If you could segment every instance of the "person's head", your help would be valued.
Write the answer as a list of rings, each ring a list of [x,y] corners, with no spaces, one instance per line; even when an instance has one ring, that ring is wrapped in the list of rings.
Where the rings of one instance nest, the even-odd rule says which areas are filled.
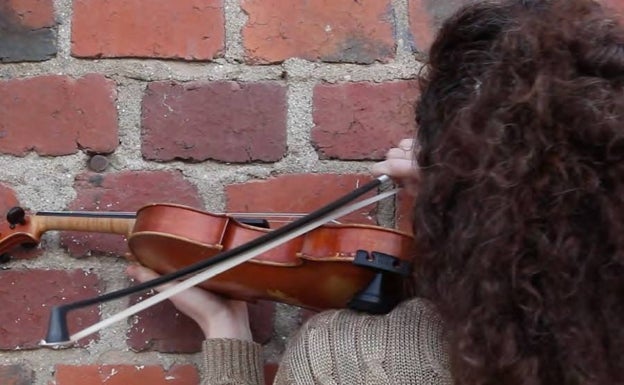
[[[432,47],[422,77],[422,96],[417,108],[422,183],[414,209],[414,232],[420,254],[415,277],[422,284],[421,293],[436,303],[448,327],[454,378],[458,384],[624,384],[624,27],[605,10],[591,0],[510,0],[466,6],[443,25]]]

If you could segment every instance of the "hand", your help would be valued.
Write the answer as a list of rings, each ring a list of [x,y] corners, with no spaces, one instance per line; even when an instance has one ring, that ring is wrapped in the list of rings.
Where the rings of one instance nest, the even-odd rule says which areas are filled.
[[[181,312],[193,319],[201,328],[206,338],[229,338],[245,340],[252,340],[246,303],[242,301],[230,300],[208,291],[197,287],[192,287],[170,298],[175,307]],[[159,276],[156,272],[137,264],[131,264],[125,272],[132,278],[140,282],[151,280]],[[161,291],[174,284],[165,284],[155,289]]]
[[[374,164],[371,170],[372,173],[377,176],[385,174],[389,176],[399,183],[406,191],[412,195],[416,195],[420,179],[420,174],[415,160],[414,151],[415,143],[413,139],[404,139],[399,142],[398,146],[389,150],[386,155],[386,160]]]

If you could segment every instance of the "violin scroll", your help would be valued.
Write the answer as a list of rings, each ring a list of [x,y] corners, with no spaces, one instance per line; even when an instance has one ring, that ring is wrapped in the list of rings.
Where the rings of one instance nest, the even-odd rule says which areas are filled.
[[[8,252],[18,246],[28,249],[35,247],[39,244],[41,236],[41,232],[37,231],[37,227],[27,215],[24,209],[20,207],[12,207],[7,213],[5,223],[0,223],[0,263],[6,263],[11,260],[11,256]]]
[[[11,228],[13,228],[17,225],[19,224],[21,225],[25,224],[25,211],[23,208],[19,207],[13,207],[8,211],[6,216],[7,220],[10,224]]]

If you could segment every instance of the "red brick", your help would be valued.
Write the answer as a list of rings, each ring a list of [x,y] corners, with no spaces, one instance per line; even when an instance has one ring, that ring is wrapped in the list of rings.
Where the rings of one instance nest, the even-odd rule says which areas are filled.
[[[422,52],[426,52],[431,44],[437,31],[443,22],[455,12],[464,5],[475,1],[473,0],[448,0],[444,1],[434,0],[409,0],[409,15],[410,31],[412,36],[414,49]]]
[[[617,13],[618,17],[620,17],[622,23],[624,23],[624,1],[620,0],[599,0],[599,2]]]
[[[54,270],[2,270],[0,274],[0,302],[3,307],[0,317],[0,323],[2,331],[0,335],[0,349],[29,349],[37,347],[39,342],[46,336],[50,310],[53,306],[99,295],[99,281],[97,275],[81,270],[64,271]],[[70,333],[74,333],[99,321],[99,311],[93,306],[68,313],[68,324]],[[79,342],[82,346],[98,337],[92,335]]]
[[[184,178],[179,172],[171,171],[130,171],[110,174],[84,173],[77,176],[74,185],[77,196],[68,206],[68,210],[85,211],[129,211],[134,212],[144,205],[151,203],[175,203],[198,208],[202,208],[203,204],[196,187]],[[94,253],[123,255],[128,251],[125,239],[119,235],[90,233],[65,232],[61,237],[62,244],[68,249],[72,256],[80,257]]]
[[[200,381],[197,369],[191,365],[175,365],[166,371],[162,366],[150,365],[87,365],[83,366],[57,365],[55,368],[55,385],[141,385],[145,384],[154,385],[199,385]]]
[[[54,17],[54,7],[53,0],[9,0],[7,5],[10,5],[10,7],[19,20],[21,25],[34,29],[49,27],[51,27],[55,24]]]
[[[209,60],[223,55],[225,34],[223,0],[153,0],[146,2],[142,0],[74,0],[72,24],[72,55],[80,57],[144,57],[191,60]]]
[[[265,385],[269,385],[273,384],[278,368],[278,364],[276,363],[266,363],[264,366]]]
[[[170,301],[164,301],[143,311],[132,317],[129,321],[131,326],[127,333],[127,344],[133,351],[156,351],[168,353],[191,353],[201,351],[201,347],[204,336],[200,328],[192,319],[177,311]],[[149,295],[134,295],[130,300],[131,305],[149,297]]]
[[[117,114],[115,105],[116,95],[115,83],[100,75],[92,74],[76,79],[65,76],[57,76],[53,75],[29,78],[0,81],[0,94],[11,96],[0,99],[0,152],[21,156],[32,150],[41,155],[50,155],[54,156],[72,154],[82,149],[98,153],[106,153],[114,151],[118,144]]]
[[[395,213],[396,223],[396,229],[412,234],[413,214],[414,198],[413,196],[402,191],[400,191],[396,199],[396,209]]]
[[[226,209],[231,212],[304,213],[308,213],[336,199],[371,180],[370,176],[366,175],[308,174],[294,174],[292,175],[282,175],[271,179],[260,181],[254,181],[226,186]],[[375,219],[372,214],[374,208],[368,207],[351,214],[342,220],[349,223],[358,223],[375,224]],[[274,222],[276,227],[280,222]]]
[[[312,130],[312,141],[321,159],[364,160],[376,160],[383,159],[388,149],[394,146],[401,139],[414,136],[416,127],[414,105],[419,95],[417,81],[394,81],[378,84],[365,82],[334,84],[320,84],[315,87],[313,99],[314,106],[313,113],[314,126]]]
[[[167,161],[177,159],[200,161],[211,159],[226,162],[251,162],[258,161],[267,162],[276,161],[285,155],[286,147],[286,87],[275,82],[241,83],[226,81],[217,82],[191,82],[182,84],[167,82],[156,82],[149,85],[142,104],[142,154],[148,160]]]
[[[248,308],[251,330],[254,341],[263,344],[268,343],[272,337],[274,332],[275,308],[275,303],[267,301],[256,301],[258,302],[248,304]]]
[[[0,212],[2,216],[2,221],[0,225],[0,255],[5,254],[9,255],[11,258],[20,259],[33,258],[42,254],[41,249],[35,248],[26,249],[26,248],[18,247],[8,248],[8,239],[13,239],[8,235],[13,235],[19,232],[23,232],[18,229],[11,229],[9,224],[6,220],[6,214],[11,207],[20,206],[14,191],[8,186],[0,184]],[[4,258],[0,258],[0,260],[4,260]]]
[[[395,41],[393,36],[394,20],[393,8],[390,0],[364,1],[333,1],[281,0],[244,0],[241,6],[248,16],[248,20],[243,30],[243,40],[247,61],[254,63],[276,63],[292,57],[330,62],[371,63],[376,61],[387,62],[395,56]]]
[[[39,61],[47,60],[56,55],[56,38],[54,17],[53,0],[11,0],[0,2],[0,21],[2,36],[0,40],[0,62]]]
[[[0,383],[4,385],[30,385],[34,382],[34,378],[32,369],[28,368],[23,365],[17,364],[11,365],[0,365]]]

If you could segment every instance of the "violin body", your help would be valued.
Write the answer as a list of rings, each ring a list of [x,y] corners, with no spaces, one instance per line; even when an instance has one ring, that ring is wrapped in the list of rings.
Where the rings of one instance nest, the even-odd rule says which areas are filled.
[[[374,276],[374,271],[357,266],[352,263],[358,249],[372,250],[408,259],[405,255],[411,244],[411,238],[404,233],[374,226],[328,224],[294,239],[223,273],[202,284],[204,288],[233,298],[249,300],[265,299],[314,309],[343,308],[354,295],[365,288]],[[270,230],[247,225],[227,216],[208,215],[204,212],[183,206],[163,204],[145,206],[139,210],[132,234],[127,239],[131,251],[141,263],[161,273],[168,273],[213,256],[222,250],[234,248]]]
[[[220,274],[205,282],[199,286],[231,298],[250,301],[269,300],[317,310],[347,307],[348,302],[359,292],[367,287],[376,274],[375,270],[353,264],[358,249],[387,254],[409,263],[411,259],[412,238],[406,233],[376,226],[360,225],[326,224]],[[245,224],[227,215],[213,214],[185,206],[170,204],[151,204],[139,209],[135,215],[118,218],[111,214],[99,217],[76,218],[71,216],[55,216],[37,215],[12,221],[11,225],[0,228],[0,254],[21,243],[38,243],[43,232],[53,230],[93,231],[114,233],[126,235],[131,258],[161,274],[173,272],[243,244],[271,230]],[[399,293],[402,284],[401,279],[393,279],[388,284]]]

